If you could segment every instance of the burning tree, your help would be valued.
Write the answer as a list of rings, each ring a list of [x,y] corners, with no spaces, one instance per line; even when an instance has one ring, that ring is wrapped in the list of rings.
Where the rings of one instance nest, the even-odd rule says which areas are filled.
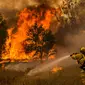
[[[8,34],[8,36],[5,43],[5,50],[3,50],[2,55],[2,59],[10,59],[12,61],[19,60],[17,61],[28,60],[32,59],[36,56],[37,56],[42,59],[42,57],[48,54],[49,56],[52,51],[53,50],[51,50],[55,44],[55,38],[53,34],[52,35],[51,27],[51,23],[53,20],[54,18],[54,22],[56,17],[56,23],[60,22],[59,23],[60,27],[68,29],[67,28],[69,27],[70,23],[72,28],[72,26],[71,22],[75,22],[75,15],[74,17],[75,13],[71,11],[73,10],[73,5],[71,5],[72,1],[73,0],[66,0],[66,3],[63,3],[63,5],[59,7],[55,8],[50,7],[43,5],[41,5],[37,7],[33,7],[25,8],[21,11],[20,12],[18,16],[19,16],[18,18],[16,27],[11,28],[7,30]]]
[[[55,43],[55,39],[54,35],[53,35],[51,30],[50,27],[53,17],[57,16],[56,15],[56,13],[60,15],[60,10],[54,9],[56,8],[47,7],[43,5],[38,7],[32,8],[26,8],[19,13],[19,15],[17,25],[16,27],[8,29],[7,32],[8,30],[8,36],[5,43],[5,49],[2,53],[2,59],[6,60],[9,59],[11,61],[25,61],[25,59],[28,63],[28,60],[34,59],[35,55],[39,56],[37,57],[41,59],[42,59],[42,57],[48,54],[49,55],[51,55],[53,50],[52,49]]]
[[[53,35],[51,30],[45,30],[42,26],[38,27],[36,23],[29,31],[28,34],[28,36],[31,36],[27,38],[24,42],[24,48],[26,53],[31,52],[34,50],[35,50],[35,52],[33,56],[35,57],[36,55],[41,59],[43,58],[41,57],[48,56],[49,52],[51,52],[50,55],[53,54],[54,50],[50,51],[50,50],[54,48],[53,47],[55,44],[55,39],[54,35]]]

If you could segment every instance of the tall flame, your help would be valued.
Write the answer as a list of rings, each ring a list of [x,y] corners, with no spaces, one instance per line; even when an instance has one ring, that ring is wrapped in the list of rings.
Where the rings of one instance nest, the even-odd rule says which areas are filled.
[[[6,40],[5,47],[5,51],[3,51],[2,55],[2,59],[10,59],[11,61],[16,60],[22,60],[26,59],[29,60],[33,58],[32,55],[37,51],[33,51],[28,54],[25,53],[24,49],[23,44],[22,44],[25,39],[26,41],[26,39],[31,36],[28,36],[27,34],[32,27],[33,26],[37,23],[38,28],[39,27],[41,26],[46,30],[48,30],[50,27],[51,22],[53,17],[54,17],[56,13],[59,13],[60,16],[60,11],[59,9],[57,10],[53,8],[46,8],[46,9],[42,7],[38,7],[40,8],[34,8],[28,9],[30,8],[24,8],[24,10],[22,10],[19,14],[19,18],[17,23],[17,27],[15,28],[11,28],[7,30],[8,34],[8,36]]]

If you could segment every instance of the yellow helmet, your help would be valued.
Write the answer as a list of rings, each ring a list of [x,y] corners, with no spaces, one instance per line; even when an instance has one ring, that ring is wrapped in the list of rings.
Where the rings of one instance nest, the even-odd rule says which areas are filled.
[[[81,53],[85,54],[85,47],[81,47],[80,50]]]

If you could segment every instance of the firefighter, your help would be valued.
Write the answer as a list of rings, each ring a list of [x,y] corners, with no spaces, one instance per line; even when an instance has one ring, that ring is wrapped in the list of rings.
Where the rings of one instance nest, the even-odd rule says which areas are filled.
[[[72,59],[77,60],[77,61],[80,66],[80,68],[83,70],[80,72],[84,72],[85,70],[85,47],[83,47],[80,49],[80,53],[74,53],[71,55],[70,56]]]

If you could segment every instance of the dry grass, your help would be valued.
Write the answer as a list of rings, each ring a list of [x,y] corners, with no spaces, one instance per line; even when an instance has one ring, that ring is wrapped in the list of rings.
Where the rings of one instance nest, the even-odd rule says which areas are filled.
[[[28,72],[23,73],[23,72],[9,71],[4,71],[0,70],[0,85],[82,85],[82,82],[79,80],[81,80],[79,76],[71,75],[69,75],[71,71],[72,68],[70,68],[69,71],[63,71],[65,70],[61,71],[60,71],[56,73],[52,73],[47,71],[48,72],[45,72],[38,74],[34,76],[26,76],[26,73]]]

